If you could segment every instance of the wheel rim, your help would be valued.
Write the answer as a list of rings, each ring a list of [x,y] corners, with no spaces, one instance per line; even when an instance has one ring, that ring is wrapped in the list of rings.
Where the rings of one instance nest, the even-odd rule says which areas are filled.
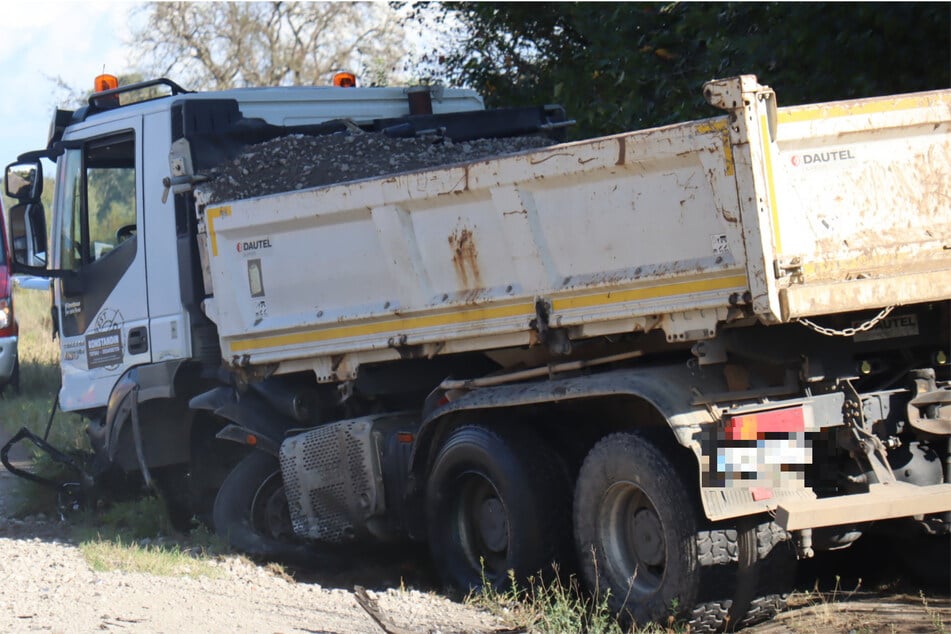
[[[252,500],[251,513],[252,525],[255,531],[264,536],[279,540],[286,541],[294,537],[294,533],[287,502],[282,478],[279,472],[274,472],[265,479],[258,488]]]
[[[652,594],[659,589],[665,573],[667,558],[667,547],[663,523],[653,504],[640,487],[630,481],[616,482],[606,492],[598,511],[599,540],[603,549],[605,561],[597,563],[605,566],[613,578],[624,580],[620,585],[629,585],[630,595],[634,597]]]
[[[503,501],[492,483],[480,474],[469,473],[462,475],[454,513],[456,530],[460,543],[470,566],[474,569],[493,579],[505,574],[509,547],[509,530],[508,515]]]

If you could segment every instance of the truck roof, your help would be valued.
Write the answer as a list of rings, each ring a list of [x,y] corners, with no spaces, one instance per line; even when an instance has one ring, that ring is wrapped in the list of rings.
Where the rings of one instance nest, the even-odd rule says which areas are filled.
[[[426,87],[369,87],[349,88],[313,86],[237,88],[222,91],[178,92],[125,105],[102,107],[100,95],[120,95],[127,91],[149,87],[161,82],[157,80],[96,94],[91,100],[91,105],[72,112],[61,112],[57,121],[61,130],[68,126],[107,119],[114,113],[122,111],[123,116],[134,113],[141,114],[169,110],[173,104],[188,100],[231,99],[237,101],[244,117],[260,118],[272,124],[285,126],[322,123],[334,119],[351,119],[359,123],[409,114],[409,94],[421,91],[429,92],[434,113],[449,113],[484,109],[483,99],[473,90],[438,86]]]

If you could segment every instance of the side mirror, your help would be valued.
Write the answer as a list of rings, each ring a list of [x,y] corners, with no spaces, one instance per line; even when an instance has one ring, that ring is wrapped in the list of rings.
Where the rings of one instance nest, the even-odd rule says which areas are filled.
[[[15,270],[19,269],[25,272],[33,272],[38,268],[46,268],[47,245],[45,211],[41,203],[29,203],[17,204],[10,209],[10,231],[13,261]]]
[[[22,202],[32,202],[39,201],[42,191],[43,182],[42,165],[38,160],[34,162],[19,162],[8,165],[5,174],[5,189],[7,196]]]

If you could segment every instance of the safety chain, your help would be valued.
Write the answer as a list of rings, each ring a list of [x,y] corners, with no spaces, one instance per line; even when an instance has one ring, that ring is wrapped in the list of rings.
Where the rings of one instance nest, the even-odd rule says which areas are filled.
[[[891,313],[895,306],[888,306],[880,311],[875,317],[856,327],[852,327],[839,330],[822,326],[806,318],[798,318],[797,322],[811,329],[820,334],[827,336],[839,336],[850,337],[860,332],[869,331],[877,325]]]

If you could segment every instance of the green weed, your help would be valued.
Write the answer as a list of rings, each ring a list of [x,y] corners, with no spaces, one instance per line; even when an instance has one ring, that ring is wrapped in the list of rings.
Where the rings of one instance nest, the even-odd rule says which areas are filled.
[[[157,497],[148,497],[132,501],[115,502],[104,507],[84,510],[73,518],[74,532],[78,542],[96,538],[117,541],[137,541],[165,535],[170,535],[174,532],[169,521],[164,504]]]
[[[932,625],[936,634],[948,634],[948,629],[940,612],[928,605],[928,601],[923,591],[919,591],[919,596],[923,606],[927,614],[931,620]]]
[[[556,574],[554,581],[547,583],[530,583],[528,599],[536,608],[537,618],[534,624],[534,630],[540,633],[585,632],[592,634],[621,634],[624,630],[613,615],[607,603],[607,597],[588,596],[582,591],[576,578],[572,575],[565,584]]]
[[[671,634],[689,631],[675,624],[672,618],[667,625],[649,623],[642,627],[625,628],[612,611],[608,602],[608,593],[585,593],[574,575],[565,580],[554,567],[550,582],[541,576],[531,577],[524,586],[518,583],[513,572],[509,571],[508,584],[503,588],[497,588],[486,579],[483,571],[482,587],[468,596],[466,602],[501,617],[511,624],[514,629],[532,634],[562,634],[566,632],[575,632],[589,634]]]
[[[146,544],[105,539],[92,539],[80,543],[79,548],[86,560],[93,569],[99,571],[111,571],[115,570],[164,576],[219,577],[222,573],[207,559],[182,548],[177,544]]]

